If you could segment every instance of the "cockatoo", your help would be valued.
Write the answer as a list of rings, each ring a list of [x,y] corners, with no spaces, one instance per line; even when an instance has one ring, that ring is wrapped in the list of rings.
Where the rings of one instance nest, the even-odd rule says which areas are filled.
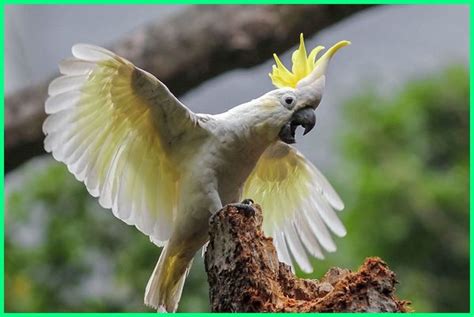
[[[62,61],[58,67],[63,75],[50,83],[45,108],[48,116],[43,125],[45,135],[44,148],[57,160],[66,164],[69,170],[106,209],[111,209],[115,216],[144,233],[158,246],[164,247],[146,287],[144,303],[161,311],[175,312],[195,253],[208,242],[208,218],[227,204],[234,204],[245,198],[250,198],[262,205],[264,216],[264,232],[273,238],[279,259],[292,266],[290,254],[303,271],[309,272],[313,269],[306,253],[318,258],[323,258],[322,250],[335,251],[336,247],[329,230],[338,236],[344,236],[346,231],[334,210],[342,210],[344,206],[339,196],[320,171],[290,144],[295,143],[295,132],[298,126],[303,126],[305,135],[313,128],[316,120],[314,111],[320,103],[324,89],[328,64],[334,53],[350,42],[341,40],[316,60],[317,54],[325,48],[318,46],[307,55],[302,34],[299,47],[292,55],[292,71],[288,71],[277,56],[270,78],[277,88],[255,99],[216,115],[194,113],[178,100],[158,78],[110,51],[93,45],[77,44],[72,47],[73,58]]]

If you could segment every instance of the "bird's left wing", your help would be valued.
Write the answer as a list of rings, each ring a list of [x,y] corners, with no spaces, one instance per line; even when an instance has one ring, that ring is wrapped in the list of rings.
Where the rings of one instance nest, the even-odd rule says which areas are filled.
[[[48,116],[43,126],[46,151],[51,152],[58,161],[64,162],[77,179],[84,182],[91,195],[99,198],[99,202],[103,207],[112,209],[114,215],[129,224],[134,225],[159,245],[164,244],[169,238],[176,211],[176,201],[179,188],[179,169],[173,155],[186,137],[195,137],[200,131],[194,114],[173,96],[164,84],[150,74],[136,67],[130,62],[103,48],[85,44],[74,45],[72,50],[74,58],[63,61],[60,65],[62,76],[52,81],[49,87],[49,97],[44,108]]]
[[[336,247],[332,239],[328,228],[338,236],[344,236],[347,232],[334,210],[342,210],[344,205],[337,193],[318,169],[293,147],[279,141],[267,149],[260,158],[255,168],[244,185],[243,197],[253,199],[262,206],[264,223],[263,227],[265,234],[272,236],[280,260],[292,266],[290,253],[303,271],[312,272],[312,266],[307,256],[306,252],[318,258],[323,258],[322,247],[328,251],[335,251]]]

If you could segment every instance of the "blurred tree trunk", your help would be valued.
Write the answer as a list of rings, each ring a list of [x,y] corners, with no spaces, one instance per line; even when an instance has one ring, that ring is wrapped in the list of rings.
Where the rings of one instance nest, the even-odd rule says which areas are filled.
[[[279,262],[271,238],[265,237],[262,231],[262,213],[258,205],[254,205],[256,213],[252,215],[233,207],[225,207],[212,217],[210,225],[210,239],[205,256],[205,263],[209,281],[211,309],[214,312],[406,312],[410,310],[407,301],[397,300],[394,294],[396,281],[395,275],[380,258],[368,258],[356,273],[345,269],[331,268],[320,281],[296,278],[288,266]]]
[[[297,43],[299,33],[303,32],[308,38],[324,28],[342,19],[367,7],[362,5],[345,6],[341,5],[294,5],[290,6],[198,6],[192,7],[161,23],[153,23],[126,36],[110,48],[120,55],[130,60],[136,65],[155,75],[169,87],[172,92],[178,96],[197,86],[204,81],[224,72],[237,68],[254,66],[270,58],[272,53],[285,51]],[[49,79],[36,86],[23,89],[5,98],[5,172],[9,171],[33,156],[43,153],[42,142],[44,137],[41,128],[45,115],[43,107],[47,94]]]

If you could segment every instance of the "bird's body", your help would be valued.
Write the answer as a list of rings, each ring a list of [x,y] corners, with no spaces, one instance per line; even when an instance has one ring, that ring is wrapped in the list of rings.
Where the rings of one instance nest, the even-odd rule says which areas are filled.
[[[46,136],[45,147],[56,159],[65,163],[78,180],[82,181],[103,207],[112,209],[114,215],[148,235],[155,244],[164,248],[146,288],[145,303],[161,310],[176,311],[186,275],[195,254],[208,240],[208,225],[210,216],[227,204],[240,202],[243,198],[253,198],[264,206],[264,232],[273,236],[280,259],[291,265],[289,249],[302,270],[311,271],[306,252],[322,258],[321,248],[334,252],[335,246],[326,227],[338,235],[345,235],[345,229],[332,209],[343,209],[343,203],[322,174],[296,150],[285,143],[293,143],[297,126],[302,125],[307,133],[315,124],[314,110],[320,102],[325,80],[324,75],[328,60],[338,48],[348,44],[342,42],[332,48],[313,65],[304,58],[304,76],[294,71],[301,79],[297,80],[285,73],[286,69],[274,70],[273,83],[285,83],[285,78],[294,81],[294,87],[283,87],[217,115],[195,114],[178,101],[158,79],[110,51],[90,45],[78,45],[72,48],[75,58],[62,63],[59,68],[64,75],[51,83],[45,109],[49,115],[43,127]],[[318,47],[309,55],[315,60]]]
[[[168,259],[176,258],[181,265],[173,265],[174,272],[168,272],[166,276],[176,276],[176,280],[183,276],[195,254],[208,241],[208,231],[209,217],[225,205],[240,202],[244,184],[255,167],[261,155],[271,143],[277,142],[275,137],[276,133],[268,133],[268,127],[260,125],[267,120],[275,120],[274,116],[268,116],[264,118],[255,111],[255,104],[251,102],[236,107],[224,113],[217,115],[196,114],[196,129],[202,130],[191,140],[183,141],[183,149],[177,151],[181,157],[176,161],[184,161],[188,163],[179,168],[183,176],[181,183],[175,223],[163,260],[157,264],[156,270],[149,282],[146,300],[150,303],[155,302],[154,296],[161,295],[153,290],[160,290],[158,284],[162,281],[152,279],[165,275],[160,272],[160,264],[165,267]],[[174,250],[173,255],[167,250]]]

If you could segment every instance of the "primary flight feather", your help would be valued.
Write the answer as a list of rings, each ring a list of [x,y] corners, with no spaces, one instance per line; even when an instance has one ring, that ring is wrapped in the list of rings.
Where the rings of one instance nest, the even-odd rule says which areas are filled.
[[[269,92],[258,98],[217,115],[195,114],[179,101],[157,78],[106,49],[86,44],[78,44],[72,47],[73,58],[63,61],[59,66],[62,76],[51,82],[45,107],[48,116],[43,125],[45,149],[57,160],[65,163],[70,171],[105,208],[111,209],[115,216],[146,234],[157,246],[165,246],[146,287],[145,303],[161,311],[175,311],[194,255],[208,241],[208,221],[210,216],[227,204],[250,198],[261,204],[264,212],[264,232],[273,237],[280,260],[290,265],[295,261],[303,271],[310,272],[312,268],[308,255],[323,259],[323,250],[335,251],[336,247],[329,231],[344,237],[346,231],[335,211],[344,209],[341,199],[321,172],[290,144],[295,142],[295,130],[301,125],[308,133],[315,125],[314,111],[321,101],[327,66],[334,53],[350,42],[340,41],[317,60],[317,55],[323,48],[319,46],[307,56],[302,34],[299,46],[292,56],[293,67],[290,72],[275,55],[276,64],[270,76],[277,89]]]

